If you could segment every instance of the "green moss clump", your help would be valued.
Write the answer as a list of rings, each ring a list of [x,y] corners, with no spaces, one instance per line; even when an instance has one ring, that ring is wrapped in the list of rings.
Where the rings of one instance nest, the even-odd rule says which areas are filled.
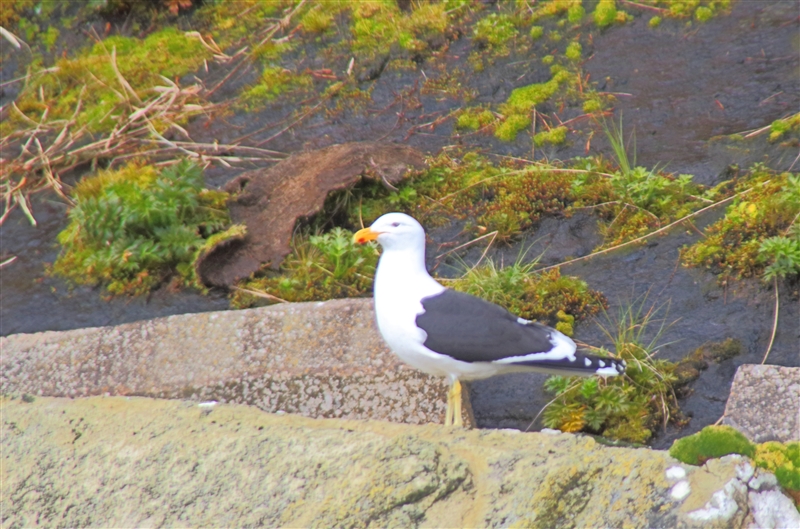
[[[308,11],[301,20],[301,25],[304,32],[312,34],[322,34],[331,28],[333,21],[333,15],[324,8],[320,6],[316,6],[316,7]]]
[[[541,26],[532,26],[529,33],[530,37],[534,40],[538,40],[539,39],[543,36],[544,32],[544,28]]]
[[[495,120],[495,116],[490,110],[477,107],[468,109],[461,113],[457,119],[456,126],[461,129],[477,130],[491,123]]]
[[[581,59],[582,48],[579,42],[574,41],[570,43],[567,47],[565,51],[565,55],[569,60],[573,61],[577,61]]]
[[[473,35],[474,39],[480,44],[497,52],[503,53],[508,52],[507,43],[518,34],[512,19],[509,15],[503,14],[493,13],[478,21],[474,26]]]
[[[571,23],[575,24],[580,23],[585,15],[585,10],[581,3],[577,3],[570,6],[568,10],[568,19]]]
[[[703,465],[708,459],[716,458],[731,454],[739,454],[754,458],[756,451],[755,446],[742,434],[730,426],[724,425],[708,426],[696,434],[676,440],[669,451],[670,456],[684,463],[694,465]]]
[[[528,128],[531,124],[531,117],[524,114],[512,114],[507,117],[500,125],[496,127],[494,135],[499,139],[505,141],[513,141],[516,137],[518,133]]]
[[[757,446],[754,459],[757,466],[774,473],[779,483],[794,499],[798,510],[800,510],[800,442],[795,441],[783,444],[776,442],[767,442]]]
[[[69,211],[70,224],[57,237],[63,249],[53,266],[53,272],[81,284],[105,284],[112,294],[139,294],[146,293],[176,271],[183,282],[194,284],[194,258],[206,239],[223,230],[230,222],[225,204],[228,194],[204,189],[202,170],[187,161],[159,172],[151,166],[131,164],[117,171],[105,171],[81,181],[74,191],[75,207]]]
[[[574,329],[575,317],[571,315],[566,313],[562,310],[559,310],[556,315],[558,320],[555,327],[558,331],[570,337],[572,337],[574,333]]]
[[[279,299],[295,302],[362,296],[371,293],[375,266],[379,255],[375,244],[358,245],[352,242],[352,233],[337,227],[331,231],[320,235],[300,235],[292,242],[292,253],[283,261],[279,274],[266,269],[239,284],[240,289],[266,293],[270,298],[265,303],[275,303]],[[254,306],[265,299],[244,290],[236,290],[231,299],[232,307],[241,308]]]
[[[542,58],[542,63],[546,65],[548,65],[552,64],[554,60],[554,56],[552,55],[547,55],[543,57]]]
[[[648,24],[650,28],[655,28],[659,27],[662,21],[661,17],[659,16],[654,16],[649,20]]]
[[[273,100],[282,94],[291,91],[311,87],[312,83],[311,76],[304,74],[296,74],[282,67],[276,66],[265,68],[257,84],[253,85],[242,93],[239,104],[244,108],[249,109],[255,108]]]
[[[600,0],[595,8],[593,15],[594,21],[597,26],[601,28],[605,28],[615,22],[617,18],[617,11],[615,3],[615,0]]]
[[[570,75],[568,72],[561,70],[553,78],[546,82],[542,83],[536,83],[514,89],[505,103],[501,106],[501,111],[506,114],[518,114],[529,113],[535,106],[544,102],[551,98],[559,89],[562,83],[566,82]]]
[[[695,11],[695,19],[700,22],[705,22],[709,20],[713,17],[713,10],[708,7],[704,6],[699,6]]]
[[[549,143],[553,145],[558,145],[562,144],[566,141],[567,127],[565,126],[559,126],[546,131],[539,132],[534,137],[534,141],[537,146],[541,146],[545,143]]]
[[[589,94],[585,101],[583,103],[582,108],[585,113],[593,113],[598,112],[603,110],[605,105],[599,95],[595,94]]]
[[[800,112],[786,118],[775,120],[770,126],[769,142],[774,142],[780,139],[783,135],[792,130],[796,130],[800,128]]]

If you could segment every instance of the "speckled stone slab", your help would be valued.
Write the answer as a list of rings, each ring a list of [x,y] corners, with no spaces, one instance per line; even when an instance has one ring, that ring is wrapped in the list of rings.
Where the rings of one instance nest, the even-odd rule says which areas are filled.
[[[77,397],[101,395],[130,395],[250,404],[270,412],[294,413],[316,418],[376,419],[413,424],[440,423],[444,418],[447,388],[443,379],[431,377],[404,365],[385,347],[375,325],[371,299],[347,299],[322,302],[296,303],[245,310],[179,315],[109,327],[14,335],[0,339],[0,391],[4,394]]]
[[[748,365],[739,366],[733,382],[731,392],[726,406],[723,423],[735,427],[754,442],[778,441],[782,442],[793,441],[800,441],[800,368],[794,368],[769,365]]]

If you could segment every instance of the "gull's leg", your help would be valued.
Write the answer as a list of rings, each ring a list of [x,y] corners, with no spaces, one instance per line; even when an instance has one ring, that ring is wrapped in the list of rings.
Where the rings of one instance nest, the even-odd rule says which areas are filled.
[[[453,387],[452,384],[448,390],[447,397],[447,407],[445,419],[444,424],[446,426],[452,426],[453,422],[453,411],[454,413],[453,404]]]
[[[452,425],[456,427],[463,427],[462,412],[462,388],[459,380],[455,379],[452,389],[454,409],[453,416],[453,421]]]

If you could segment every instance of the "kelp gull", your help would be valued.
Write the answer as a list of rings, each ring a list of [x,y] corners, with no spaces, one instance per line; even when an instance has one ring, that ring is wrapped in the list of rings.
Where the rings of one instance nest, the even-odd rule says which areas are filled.
[[[468,294],[444,288],[428,274],[425,264],[425,231],[414,218],[402,213],[389,213],[377,219],[370,227],[359,230],[354,236],[354,241],[361,244],[375,239],[384,248],[374,278],[374,301],[378,328],[388,346],[401,360],[428,374],[447,377],[451,383],[445,425],[462,426],[460,380],[476,380],[504,373],[533,371],[567,376],[582,375],[616,376],[625,371],[625,361],[578,353],[574,341],[550,327],[515,316],[502,307]]]

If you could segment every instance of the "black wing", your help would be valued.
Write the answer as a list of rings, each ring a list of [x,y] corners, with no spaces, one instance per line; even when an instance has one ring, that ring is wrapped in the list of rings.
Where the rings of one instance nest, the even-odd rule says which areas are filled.
[[[534,322],[520,323],[518,317],[499,306],[471,295],[447,289],[441,294],[421,299],[425,312],[416,317],[416,324],[428,334],[424,345],[431,350],[463,362],[492,362],[509,358],[549,352],[554,348],[551,338],[554,329]],[[626,367],[624,361],[578,353],[572,355],[546,359],[536,358],[520,359],[509,364],[530,367],[541,371],[566,375],[584,375],[598,374],[611,376],[623,373]]]
[[[424,345],[431,350],[465,362],[490,362],[505,358],[550,351],[553,347],[550,338],[552,329],[532,322],[524,325],[518,322],[518,318],[502,307],[468,294],[447,289],[440,294],[421,299],[425,312],[416,317],[416,324],[428,334]]]

